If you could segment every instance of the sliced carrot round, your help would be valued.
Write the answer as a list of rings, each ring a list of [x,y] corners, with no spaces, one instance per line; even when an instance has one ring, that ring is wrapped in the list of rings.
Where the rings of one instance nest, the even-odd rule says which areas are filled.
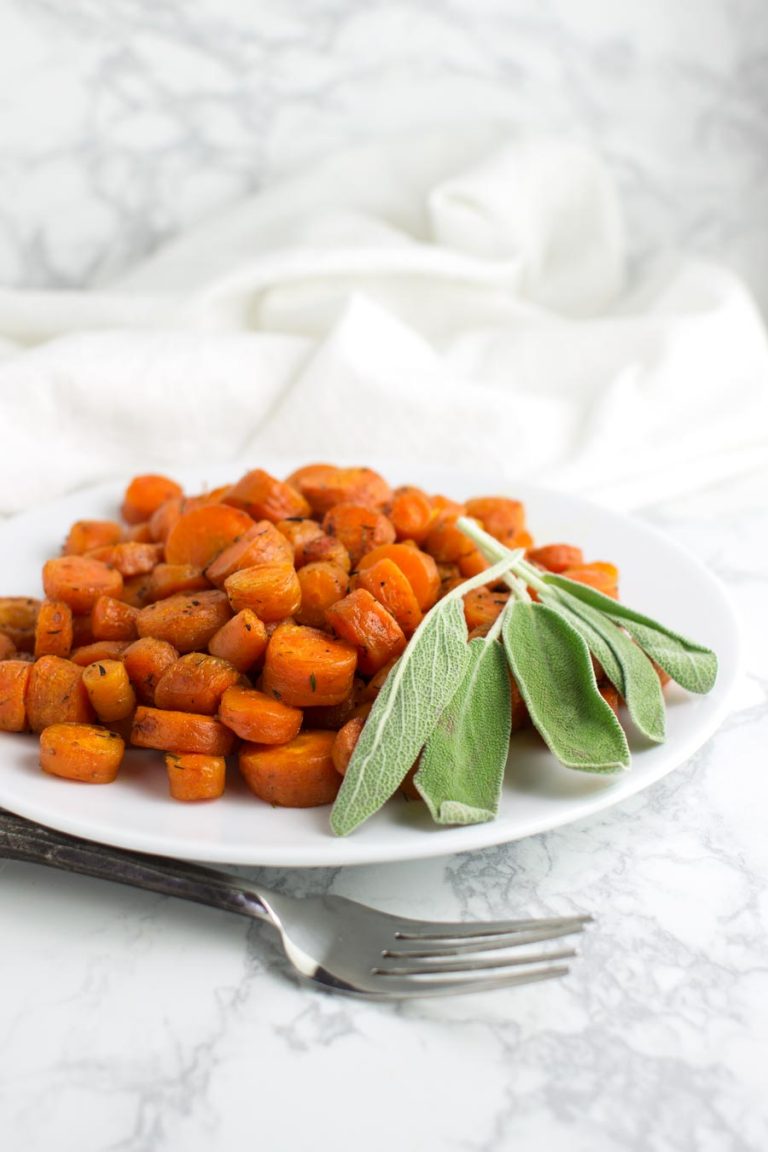
[[[252,518],[245,512],[225,504],[205,504],[182,514],[171,530],[166,542],[166,562],[174,565],[187,564],[204,569],[226,548],[232,545],[246,532],[254,526]]]
[[[440,578],[436,563],[433,558],[416,547],[406,543],[396,543],[376,547],[360,560],[358,568],[362,571],[383,559],[390,559],[401,569],[410,583],[422,612],[426,612],[437,600],[440,590]]]

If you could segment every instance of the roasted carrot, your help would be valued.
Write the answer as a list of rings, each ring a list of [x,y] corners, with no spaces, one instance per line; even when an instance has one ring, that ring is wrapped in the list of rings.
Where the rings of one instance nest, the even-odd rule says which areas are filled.
[[[465,617],[468,629],[483,628],[487,630],[500,614],[509,599],[509,592],[490,589],[485,586],[471,591],[463,597]]]
[[[337,772],[342,776],[346,775],[346,770],[367,719],[366,715],[359,715],[352,718],[337,732],[332,748],[332,757],[334,766]]]
[[[181,657],[165,671],[155,687],[155,704],[156,708],[212,715],[216,713],[220,700],[226,689],[237,683],[242,676],[232,664],[218,657],[199,652],[193,652]]]
[[[168,500],[182,497],[182,489],[177,483],[166,477],[158,475],[142,475],[134,478],[128,486],[125,493],[121,511],[124,520],[130,524],[136,524],[148,520],[156,510]]]
[[[72,722],[51,724],[40,735],[40,766],[47,774],[85,783],[98,784],[111,783],[116,777],[125,752],[124,741],[115,733],[90,724]]]
[[[219,554],[236,542],[253,527],[253,521],[245,512],[224,504],[206,504],[184,512],[172,527],[165,543],[165,560],[171,564],[187,564],[206,569]]]
[[[129,527],[125,529],[125,540],[140,543],[150,543],[154,541],[151,532],[150,521],[146,520]]]
[[[228,661],[241,672],[246,672],[262,657],[267,645],[267,633],[265,623],[250,609],[243,609],[223,625],[209,641],[208,649],[211,654]]]
[[[0,731],[17,732],[25,731],[27,725],[27,717],[26,698],[32,665],[24,660],[6,659],[0,661]]]
[[[456,527],[456,517],[451,513],[440,513],[434,521],[424,542],[424,549],[439,563],[455,563],[462,569],[462,560],[477,552],[476,547],[468,537]]]
[[[235,572],[226,579],[224,587],[233,611],[238,612],[245,608],[250,608],[264,621],[278,620],[294,613],[301,603],[301,587],[295,570],[292,565],[281,562],[261,564]]]
[[[131,646],[130,641],[118,641],[100,640],[74,648],[69,659],[80,667],[85,667],[99,660],[122,660],[126,652]]]
[[[140,609],[146,606],[152,599],[150,594],[151,588],[152,574],[143,574],[124,579],[122,593],[119,599],[124,603],[134,608]]]
[[[123,539],[123,527],[115,521],[103,520],[82,520],[74,523],[70,529],[63,550],[64,555],[82,555],[97,548],[114,546]]]
[[[426,539],[434,514],[430,498],[420,489],[409,485],[395,489],[389,510],[389,517],[395,529],[398,540],[412,540],[420,544]]]
[[[392,560],[404,573],[410,583],[422,612],[426,612],[437,600],[440,589],[440,579],[436,564],[432,557],[407,543],[397,543],[378,547],[374,549],[361,559],[358,566],[360,570],[366,569],[383,558]]]
[[[17,652],[15,645],[11,639],[6,633],[0,632],[0,661],[12,659],[16,656]]]
[[[392,615],[365,588],[359,588],[327,609],[326,619],[340,637],[358,648],[358,666],[364,675],[372,675],[391,659],[401,654],[407,644],[404,633]]]
[[[322,524],[325,533],[341,542],[348,553],[353,567],[366,554],[376,547],[395,542],[395,530],[391,521],[383,514],[364,506],[350,503],[343,503],[336,505],[325,514]]]
[[[166,542],[171,531],[185,510],[191,510],[187,507],[187,503],[181,495],[167,500],[158,507],[149,518],[149,532],[151,540],[162,543]]]
[[[226,770],[226,761],[224,757],[191,753],[166,753],[165,760],[169,785],[169,791],[172,798],[179,801],[190,802],[217,799],[223,794],[225,786]]]
[[[305,487],[316,487],[323,481],[333,479],[338,471],[337,466],[324,463],[317,463],[302,466],[287,477],[285,482],[305,496]]]
[[[227,689],[222,696],[219,708],[219,719],[242,739],[263,744],[283,744],[293,739],[299,732],[302,722],[302,713],[300,709],[292,707],[263,692],[235,685]]]
[[[608,562],[592,561],[590,563],[566,568],[561,574],[567,578],[594,588],[611,598],[618,599],[618,588],[619,572],[616,566]]]
[[[580,567],[583,563],[583,552],[579,547],[568,544],[552,544],[530,550],[527,559],[553,573],[561,573],[570,567]]]
[[[332,563],[319,562],[305,565],[297,573],[301,591],[301,602],[296,614],[296,622],[320,629],[325,626],[325,615],[327,608],[346,595],[349,589],[349,580],[346,572],[337,565]]]
[[[211,586],[202,569],[187,564],[175,565],[164,563],[159,563],[150,574],[146,587],[146,602],[154,602],[179,593],[208,590]]]
[[[599,690],[600,694],[616,715],[618,716],[621,702],[618,690],[609,682],[607,681],[599,685]]]
[[[346,698],[338,704],[323,706],[311,706],[304,709],[304,726],[311,729],[317,729],[338,731],[363,705],[362,698],[366,688],[365,682],[361,678],[355,677],[352,687]]]
[[[348,503],[362,505],[379,511],[392,500],[392,491],[386,481],[372,469],[363,467],[339,468],[328,470],[328,466],[315,466],[315,473],[305,470],[300,482],[301,491],[315,515],[322,516],[337,504]]]
[[[301,708],[314,706],[339,704],[348,696],[353,684],[357,660],[355,647],[318,630],[298,625],[282,624],[273,634],[267,647],[263,675],[263,690],[269,695],[291,706]]]
[[[294,566],[298,569],[308,562],[304,555],[304,548],[312,539],[326,535],[318,522],[312,519],[304,518],[280,520],[275,526],[291,547]]]
[[[307,516],[310,510],[307,502],[300,492],[289,484],[277,479],[262,469],[255,469],[247,474],[231,488],[224,500],[225,504],[244,511],[255,520],[267,520],[275,523],[286,518]]]
[[[350,555],[342,542],[324,533],[308,541],[303,548],[303,564],[324,562],[332,563],[341,568],[347,573],[351,571],[352,565]]]
[[[99,720],[108,723],[125,719],[134,711],[136,704],[135,694],[125,667],[121,661],[103,660],[88,665],[83,671],[82,678],[92,706]]]
[[[76,663],[50,655],[42,657],[32,665],[27,688],[26,702],[28,723],[33,732],[40,732],[49,725],[68,721],[88,723],[93,719],[94,714],[82,679],[83,671]]]
[[[46,600],[41,605],[36,624],[34,654],[36,659],[44,655],[54,655],[66,658],[71,654],[73,640],[73,615],[69,605],[61,601]]]
[[[120,598],[123,588],[123,579],[119,572],[96,560],[80,556],[64,556],[47,561],[43,568],[43,585],[48,599],[66,602],[75,614],[85,614],[90,611],[98,598],[103,595]]]
[[[139,706],[136,711],[131,732],[131,742],[137,746],[172,752],[194,752],[207,755],[225,756],[231,753],[236,737],[228,728],[212,716],[195,714],[187,712],[162,710],[149,707]]]
[[[138,636],[164,640],[171,644],[181,653],[204,650],[213,636],[232,615],[225,593],[218,591],[205,591],[197,593],[182,593],[154,603],[141,610],[137,618]]]
[[[385,557],[371,566],[360,571],[357,577],[357,587],[363,588],[370,592],[396,620],[406,636],[410,636],[419,624],[422,614],[410,583],[402,570],[391,560]]]
[[[147,637],[138,640],[124,650],[123,661],[138,698],[143,704],[154,705],[155,691],[158,682],[162,676],[179,658],[179,653],[168,641]]]
[[[275,746],[253,743],[245,744],[240,751],[239,762],[240,770],[251,790],[261,799],[273,805],[298,808],[313,807],[332,803],[341,784],[341,778],[333,765],[332,750],[335,737],[333,732],[303,731],[289,743]]]
[[[466,515],[480,521],[488,533],[499,539],[506,538],[525,529],[525,510],[523,504],[519,501],[503,497],[478,497],[465,502]]]
[[[125,578],[141,575],[145,575],[151,572],[163,558],[164,549],[162,544],[149,542],[126,541],[116,544],[112,549],[111,564]]]
[[[211,563],[206,570],[207,579],[214,585],[221,588],[228,577],[237,571],[265,563],[293,564],[293,550],[289,542],[270,521],[261,520],[250,528],[235,542],[221,552]]]
[[[138,638],[137,625],[138,609],[119,600],[106,596],[101,596],[95,603],[91,613],[92,631],[95,640],[103,640],[132,641]]]
[[[28,597],[0,597],[0,631],[8,637],[18,651],[32,651],[34,647],[35,628],[41,602],[36,599]]]

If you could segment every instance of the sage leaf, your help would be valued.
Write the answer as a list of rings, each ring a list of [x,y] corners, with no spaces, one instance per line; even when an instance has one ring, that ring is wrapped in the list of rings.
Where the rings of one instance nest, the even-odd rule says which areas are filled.
[[[625,734],[614,713],[598,691],[589,651],[584,640],[559,612],[544,604],[516,602],[508,607],[502,629],[504,644],[511,668],[535,726],[555,756],[566,766],[586,771],[613,773],[629,767],[630,755]]]
[[[667,628],[658,622],[587,586],[555,574],[547,574],[542,577],[545,583],[567,592],[578,600],[604,613],[624,627],[646,653],[680,685],[690,692],[702,694],[712,690],[717,676],[717,657],[711,650]]]
[[[472,824],[491,820],[497,815],[508,754],[511,731],[511,688],[505,652],[496,639],[477,638],[469,642],[467,663],[462,681],[441,716],[426,744],[414,782],[426,803],[433,818],[439,824]]]
[[[523,552],[518,550],[487,570],[465,581],[446,595],[423,619],[400,659],[390,672],[372,708],[350,761],[330,817],[331,829],[338,835],[347,835],[372,815],[399,787],[461,682],[468,658],[467,630],[461,597],[474,588],[498,579]]]
[[[570,621],[582,634],[588,646],[602,665],[606,674],[626,702],[631,718],[639,730],[650,740],[661,744],[665,738],[665,704],[660,680],[651,662],[642,650],[621,628],[618,624],[587,604],[560,589],[556,594],[569,612]],[[608,651],[611,657],[606,664],[604,657]],[[595,645],[596,636],[600,641]]]

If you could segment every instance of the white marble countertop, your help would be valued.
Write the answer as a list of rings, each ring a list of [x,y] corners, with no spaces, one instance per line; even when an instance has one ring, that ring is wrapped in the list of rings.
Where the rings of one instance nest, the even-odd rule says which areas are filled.
[[[258,871],[263,882],[298,894],[331,891],[410,915],[484,917],[590,910],[597,918],[568,979],[522,989],[398,1006],[350,1001],[296,983],[268,929],[195,906],[16,862],[0,865],[0,1110],[4,1147],[32,1152],[159,1152],[239,1149],[248,1145],[295,1152],[328,1146],[339,1152],[405,1150],[608,1152],[637,1148],[657,1152],[761,1152],[768,1144],[765,1068],[768,1055],[767,852],[766,848],[768,696],[768,512],[765,507],[766,474],[655,509],[646,517],[694,551],[725,579],[744,606],[748,670],[732,716],[702,751],[668,778],[614,810],[546,835],[459,857],[348,870]]]

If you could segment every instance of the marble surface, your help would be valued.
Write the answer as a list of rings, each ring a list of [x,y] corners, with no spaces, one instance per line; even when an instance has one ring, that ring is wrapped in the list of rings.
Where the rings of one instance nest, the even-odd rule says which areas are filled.
[[[768,854],[765,827],[768,791],[764,751],[768,738],[768,553],[767,471],[646,512],[646,518],[692,550],[726,580],[745,606],[746,671],[732,715],[701,753],[657,785],[612,811],[527,841],[453,858],[358,869],[254,872],[263,883],[294,893],[335,892],[413,916],[472,918],[589,911],[597,916],[568,979],[525,989],[399,1006],[353,1002],[300,985],[290,973],[268,929],[205,909],[19,863],[0,865],[0,1125],[4,1146],[32,1152],[159,1152],[239,1149],[247,1145],[296,1152],[332,1145],[338,1152],[404,1150],[595,1152],[762,1152],[768,1142],[765,1070],[768,1053]]]
[[[31,287],[101,285],[169,237],[283,173],[340,146],[411,130],[493,121],[584,139],[603,153],[620,184],[635,255],[675,245],[722,260],[744,275],[765,307],[768,303],[768,214],[764,208],[768,162],[768,28],[764,0],[700,0],[696,3],[607,4],[592,0],[426,0],[420,3],[340,0],[124,0],[106,5],[90,0],[4,0],[0,8],[0,283]]]

